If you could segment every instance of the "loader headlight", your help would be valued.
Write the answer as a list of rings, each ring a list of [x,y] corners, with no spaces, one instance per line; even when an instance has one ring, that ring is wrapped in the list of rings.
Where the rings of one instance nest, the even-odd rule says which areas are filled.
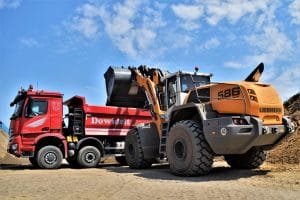
[[[247,89],[248,94],[256,95],[255,91],[252,89]]]
[[[257,97],[250,95],[250,99],[253,101],[256,101],[257,103],[257,100],[258,102]]]

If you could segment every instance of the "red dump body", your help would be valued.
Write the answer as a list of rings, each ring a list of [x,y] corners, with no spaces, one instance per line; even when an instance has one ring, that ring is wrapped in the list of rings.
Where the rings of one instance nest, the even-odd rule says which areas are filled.
[[[99,106],[91,105],[87,104],[85,98],[80,96],[75,96],[63,103],[69,107],[69,112],[72,112],[72,109],[76,108],[78,109],[82,109],[83,113],[83,117],[85,118],[84,132],[85,136],[126,136],[127,132],[134,126],[138,124],[143,123],[151,122],[152,119],[149,110],[144,109],[130,108],[121,107],[105,106]]]

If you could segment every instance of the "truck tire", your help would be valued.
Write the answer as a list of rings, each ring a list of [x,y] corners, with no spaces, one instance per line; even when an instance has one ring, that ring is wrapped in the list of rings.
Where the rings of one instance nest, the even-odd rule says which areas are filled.
[[[29,157],[29,160],[32,165],[32,166],[37,167],[38,167],[38,165],[36,157]]]
[[[40,168],[49,169],[55,169],[60,167],[63,159],[63,155],[61,151],[58,147],[50,145],[48,146],[43,147],[38,151],[37,158],[37,163]]]
[[[257,168],[261,165],[262,165],[266,158],[266,154],[262,149],[258,148],[253,148],[244,154],[236,155],[225,155],[224,157],[226,161],[231,167],[241,169],[253,169]]]
[[[127,163],[131,169],[141,169],[150,168],[152,164],[151,160],[148,160],[144,159],[144,155],[141,144],[140,139],[138,133],[136,129],[132,129],[127,135],[125,139],[125,155]]]
[[[77,158],[77,161],[80,167],[87,168],[91,168],[96,167],[99,163],[101,159],[101,154],[98,148],[97,148],[93,146],[84,146],[83,148],[79,150]]]
[[[115,156],[115,160],[121,165],[127,165],[126,157],[124,156]]]
[[[185,121],[180,121],[173,125],[169,133],[166,150],[167,152],[167,157],[169,161],[171,172],[176,175],[183,176],[195,176],[204,175],[210,172],[212,167],[214,154],[210,147],[206,141],[203,134],[201,125],[195,121],[187,120]]]

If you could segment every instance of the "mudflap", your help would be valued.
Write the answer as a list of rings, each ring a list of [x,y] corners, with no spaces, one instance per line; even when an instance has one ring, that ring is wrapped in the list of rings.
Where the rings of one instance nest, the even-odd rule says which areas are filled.
[[[155,123],[147,123],[137,126],[137,130],[140,138],[142,148],[144,155],[144,159],[154,159],[159,157],[159,142],[160,142],[159,138],[159,134],[156,126]]]

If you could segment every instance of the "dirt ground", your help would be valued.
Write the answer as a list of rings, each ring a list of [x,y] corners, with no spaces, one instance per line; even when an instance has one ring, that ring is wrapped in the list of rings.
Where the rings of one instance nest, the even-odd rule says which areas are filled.
[[[240,170],[232,169],[219,157],[216,161],[210,174],[202,177],[179,177],[171,174],[167,164],[153,166],[151,169],[143,170],[134,170],[115,164],[114,159],[109,158],[97,168],[93,169],[72,169],[65,163],[60,170],[42,170],[33,168],[26,159],[18,159],[6,152],[8,137],[5,133],[0,130],[0,200],[13,199],[114,199],[121,200],[159,199],[163,200],[170,199],[176,199],[181,200],[194,199],[220,199],[224,200],[229,199],[237,200],[244,199],[253,199],[274,200],[289,199],[293,200],[300,199],[300,92],[285,103],[286,111],[298,127],[298,129],[291,137],[286,139],[278,146],[274,150],[270,151],[266,162],[260,169],[252,170]]]
[[[146,199],[223,199],[265,199],[263,200],[289,199],[293,200],[300,199],[300,169],[299,165],[280,167],[277,165],[265,164],[261,169],[255,170],[236,170],[229,168],[227,164],[223,161],[218,161],[209,175],[201,177],[180,177],[170,174],[169,170],[167,165],[158,165],[146,170],[134,170],[114,164],[106,164],[94,169],[72,169],[65,165],[60,169],[56,170],[45,170],[35,169],[29,165],[2,165],[0,172],[0,200],[13,199],[125,199],[135,200]]]

